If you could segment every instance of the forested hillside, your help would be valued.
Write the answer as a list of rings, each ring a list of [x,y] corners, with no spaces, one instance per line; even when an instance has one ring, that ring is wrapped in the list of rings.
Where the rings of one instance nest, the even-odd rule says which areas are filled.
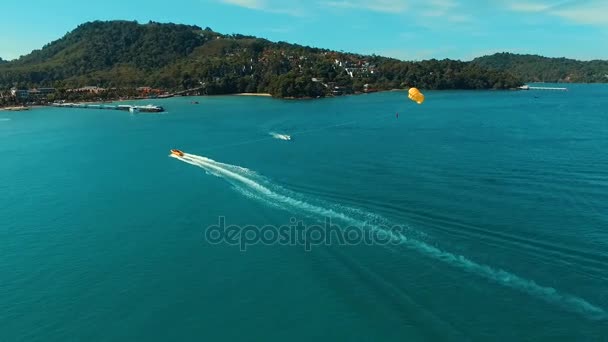
[[[323,96],[334,93],[348,93],[414,86],[425,89],[506,89],[522,85],[521,78],[494,68],[490,69],[478,61],[474,63],[449,60],[431,60],[419,62],[407,62],[389,58],[338,52],[248,36],[222,34],[196,26],[150,22],[146,24],[128,21],[97,21],[83,24],[61,38],[17,60],[0,65],[0,88],[50,86],[58,88],[69,88],[86,86],[115,87],[132,87],[147,86],[175,91],[196,88],[203,94],[219,94],[243,92],[268,92],[279,97]]]
[[[526,82],[578,82],[583,83],[608,82],[608,61],[601,60],[587,61],[581,61],[564,58],[551,58],[534,55],[524,55],[508,53],[498,53],[493,55],[481,57],[474,59],[472,63],[485,68],[489,68],[508,72],[521,79]]]

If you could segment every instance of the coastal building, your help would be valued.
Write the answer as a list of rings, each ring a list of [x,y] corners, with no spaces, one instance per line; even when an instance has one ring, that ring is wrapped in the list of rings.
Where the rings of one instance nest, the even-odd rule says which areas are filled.
[[[56,93],[55,92],[55,88],[33,88],[35,89],[30,89],[28,92],[28,97],[31,99],[45,99],[48,95]]]
[[[91,93],[98,94],[98,93],[106,91],[106,89],[104,88],[99,87],[95,86],[85,86],[85,87],[73,89],[69,89],[67,90],[68,92],[85,93]]]
[[[28,96],[28,90],[26,89],[22,89],[12,88],[11,90],[11,94],[13,97],[22,98],[27,98]]]
[[[39,94],[48,95],[53,94],[57,91],[55,90],[57,89],[48,87],[46,88],[38,88],[38,91],[41,93]]]
[[[29,92],[28,93],[27,97],[30,98],[38,98],[42,97],[41,92],[37,89],[31,89],[27,91]]]
[[[20,99],[40,99],[45,98],[49,95],[55,93],[55,88],[43,88],[23,89],[11,88],[11,95]]]
[[[345,87],[341,86],[334,86],[332,92],[333,95],[343,95],[345,93],[346,89]]]

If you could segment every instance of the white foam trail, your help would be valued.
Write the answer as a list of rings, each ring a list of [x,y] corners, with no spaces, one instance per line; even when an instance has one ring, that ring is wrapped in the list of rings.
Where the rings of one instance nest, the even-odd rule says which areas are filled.
[[[282,134],[273,132],[269,132],[270,135],[276,139],[284,140],[288,141],[291,140],[291,136],[286,134]]]
[[[11,119],[9,118],[0,118],[0,121],[11,121]]]
[[[267,200],[286,205],[295,209],[303,210],[316,215],[326,216],[347,221],[352,221],[352,219],[346,215],[332,210],[312,205],[303,201],[298,200],[294,198],[277,193],[265,186],[249,178],[238,173],[239,170],[245,170],[245,172],[251,172],[247,169],[244,169],[239,167],[216,162],[210,159],[189,154],[185,154],[183,158],[175,157],[193,165],[201,167],[212,174],[221,177],[226,177],[230,179],[241,183],[265,198]],[[361,223],[360,221],[352,223]]]
[[[444,251],[425,242],[383,229],[373,222],[378,220],[383,221],[379,216],[372,214],[366,214],[370,220],[357,219],[355,215],[341,212],[350,210],[342,207],[337,210],[329,209],[293,198],[297,195],[273,185],[266,186],[257,181],[255,173],[242,167],[220,163],[208,158],[185,153],[184,157],[170,156],[201,168],[214,175],[226,179],[239,187],[244,187],[243,191],[247,196],[259,199],[265,202],[282,208],[303,211],[311,215],[327,217],[344,221],[351,225],[363,228],[373,229],[379,232],[386,234],[399,243],[424,255],[485,278],[510,288],[530,294],[551,304],[559,306],[567,310],[581,314],[591,319],[602,320],[608,319],[608,313],[601,308],[590,303],[579,297],[567,294],[562,294],[553,288],[540,285],[532,280],[526,279],[506,271],[477,263],[463,256],[454,254]],[[350,209],[353,213],[359,211],[356,209]]]

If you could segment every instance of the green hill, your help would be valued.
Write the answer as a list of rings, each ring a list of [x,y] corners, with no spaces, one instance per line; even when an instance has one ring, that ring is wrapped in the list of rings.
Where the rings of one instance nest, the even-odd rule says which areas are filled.
[[[116,85],[138,84],[146,74],[175,62],[191,53],[198,46],[203,45],[204,37],[197,33],[201,28],[191,26],[168,24],[156,24],[140,25],[135,22],[115,21],[113,22],[92,22],[81,25],[64,37],[3,66],[0,75],[0,84],[15,83],[24,83],[32,85],[51,85],[58,81],[65,81],[69,85],[79,85],[95,80],[95,74],[122,74],[120,78],[115,80]]]
[[[578,82],[583,83],[608,82],[608,61],[601,60],[585,61],[581,61],[564,58],[551,58],[534,55],[526,55],[507,53],[498,53],[493,55],[476,58],[471,62],[481,67],[505,71],[510,73],[526,82]]]
[[[226,35],[196,26],[150,22],[146,24],[128,21],[96,21],[83,24],[61,38],[19,59],[0,65],[0,88],[46,86],[65,88],[93,85],[104,87],[129,87],[148,86],[170,90],[200,88],[200,92],[206,94],[220,94],[242,92],[268,92],[279,97],[325,96],[334,93],[349,93],[368,90],[380,90],[413,86],[425,89],[508,89],[522,84],[520,79],[500,70],[490,69],[477,63],[448,60],[431,60],[419,62],[406,62],[390,58],[338,52],[241,35]]]

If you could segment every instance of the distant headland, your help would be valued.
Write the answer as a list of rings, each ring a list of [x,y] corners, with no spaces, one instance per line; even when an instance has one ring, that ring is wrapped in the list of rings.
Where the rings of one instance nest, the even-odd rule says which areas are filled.
[[[455,89],[515,89],[527,82],[539,81],[552,82],[608,82],[608,61],[578,61],[569,59],[502,53],[480,57],[468,62],[447,59],[412,62],[379,56],[340,52],[237,34],[227,35],[196,26],[150,22],[143,24],[133,21],[95,21],[82,24],[61,38],[13,61],[0,60],[0,107],[22,103],[42,103],[60,100],[102,101],[129,98],[182,95],[265,94],[281,98],[313,98],[408,88],[412,86],[428,90]]]

